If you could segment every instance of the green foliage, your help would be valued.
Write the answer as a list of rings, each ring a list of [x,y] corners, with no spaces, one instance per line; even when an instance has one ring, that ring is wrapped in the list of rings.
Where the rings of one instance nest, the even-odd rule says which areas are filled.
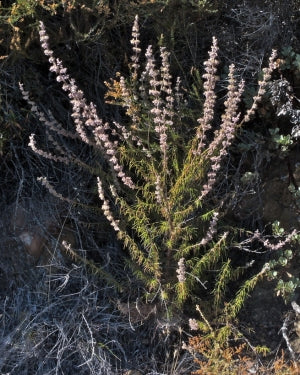
[[[300,187],[296,187],[292,184],[289,185],[289,190],[292,194],[295,200],[297,206],[300,210]]]
[[[15,25],[19,21],[27,17],[35,18],[37,15],[37,8],[40,7],[50,12],[51,15],[55,14],[58,7],[64,3],[61,1],[53,1],[47,2],[44,0],[18,0],[12,4],[11,8],[6,9],[7,13],[7,22],[12,25]]]
[[[298,235],[295,231],[291,236],[291,240],[289,242],[287,246],[290,245],[291,247],[284,248],[277,251],[275,257],[266,264],[267,270],[266,275],[269,280],[276,280],[277,284],[275,290],[277,296],[281,296],[286,303],[290,301],[294,296],[295,291],[300,285],[300,280],[298,276],[293,275],[293,271],[289,269],[293,261],[298,261],[300,253],[298,249],[300,241],[299,233]],[[277,221],[273,223],[272,227],[274,235],[282,237],[286,236],[285,230],[281,228],[280,223]]]
[[[283,48],[281,52],[283,57],[283,59],[281,62],[280,66],[281,70],[291,70],[295,71],[299,76],[300,74],[300,54],[294,51],[292,46],[288,46]]]
[[[126,29],[131,26],[134,15],[138,14],[149,23],[149,35],[154,36],[155,43],[160,40],[162,33],[171,36],[165,42],[171,50],[181,32],[188,33],[190,25],[194,22],[208,17],[216,12],[219,6],[216,0],[189,1],[168,0],[164,1],[152,0],[121,1],[97,0],[18,0],[4,5],[0,2],[0,18],[2,22],[2,47],[6,53],[2,58],[13,55],[15,59],[23,55],[30,59],[40,60],[41,56],[34,49],[37,36],[38,22],[41,20],[49,25],[53,44],[72,44],[73,42],[90,45],[101,38],[101,43],[110,48],[103,48],[104,58],[115,62],[115,58],[120,55],[120,48],[122,48],[122,53],[126,54],[127,34]],[[118,43],[114,43],[117,34],[120,39]],[[182,29],[183,21],[185,25]],[[114,57],[111,52],[115,53]]]
[[[35,48],[37,39],[38,23],[41,19],[53,25],[53,42],[57,44],[61,42],[68,43],[73,40],[80,41],[92,41],[95,36],[99,36],[110,12],[108,5],[109,1],[69,0],[19,0],[12,3],[10,6],[4,7],[0,4],[0,18],[3,22],[3,27],[2,34],[6,36],[2,41],[7,55],[1,58],[13,56],[15,59],[21,56],[25,56],[30,59],[39,61],[42,57]]]
[[[272,223],[272,231],[275,236],[282,236],[285,232],[284,227],[283,229],[280,225],[280,222],[278,221],[276,221]]]
[[[287,304],[294,296],[295,291],[300,285],[300,281],[298,277],[293,277],[288,281],[284,281],[281,279],[279,280],[277,285],[275,289],[277,296],[281,296]]]
[[[234,273],[231,265],[231,261],[229,258],[228,260],[224,262],[217,276],[216,282],[213,293],[214,297],[214,303],[216,307],[222,306],[221,305],[222,300],[226,294],[226,290],[229,282],[232,280],[233,274]]]
[[[254,289],[257,284],[263,277],[269,268],[266,264],[261,270],[261,271],[245,281],[242,285],[239,290],[236,294],[235,298],[233,299],[226,305],[225,310],[226,312],[224,318],[227,319],[231,319],[236,318],[238,314],[244,305],[244,304],[246,300]]]
[[[290,149],[290,146],[294,143],[289,134],[287,135],[283,135],[279,133],[279,128],[274,128],[276,129],[269,129],[269,134],[270,132],[272,142],[273,142],[275,149],[280,151],[280,155],[281,157],[285,157]]]

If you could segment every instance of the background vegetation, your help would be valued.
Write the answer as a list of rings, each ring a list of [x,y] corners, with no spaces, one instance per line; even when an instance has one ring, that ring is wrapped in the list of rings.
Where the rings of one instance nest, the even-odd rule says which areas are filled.
[[[232,1],[204,0],[68,1],[21,0],[0,2],[0,85],[1,227],[0,266],[1,372],[15,374],[135,374],[245,374],[255,370],[257,374],[297,374],[300,334],[297,308],[299,279],[299,206],[300,166],[299,145],[300,123],[299,94],[300,70],[299,0]],[[267,92],[250,121],[237,128],[219,173],[220,177],[199,211],[194,211],[195,223],[184,235],[184,245],[200,242],[210,230],[214,212],[219,211],[218,227],[201,255],[205,271],[191,275],[188,293],[182,291],[176,264],[181,258],[172,257],[172,264],[164,265],[165,259],[160,260],[164,271],[160,281],[155,269],[145,283],[146,269],[138,269],[132,252],[125,251],[101,208],[95,177],[103,166],[105,185],[112,182],[102,151],[76,139],[49,138],[40,119],[24,99],[18,84],[22,82],[41,112],[51,113],[64,130],[73,130],[72,109],[67,94],[49,71],[49,64],[40,46],[38,30],[40,20],[45,24],[51,49],[61,59],[87,100],[95,104],[98,116],[109,122],[115,121],[134,131],[134,119],[117,90],[121,75],[125,77],[128,90],[132,90],[131,49],[132,27],[136,14],[139,18],[141,48],[143,52],[152,44],[155,58],[159,61],[159,48],[164,45],[170,53],[169,62],[174,86],[177,75],[182,79],[182,101],[176,112],[176,122],[184,127],[172,137],[172,146],[183,160],[205,106],[205,65],[214,35],[218,37],[218,81],[215,90],[217,96],[213,124],[215,130],[224,111],[224,98],[227,92],[229,66],[234,63],[236,81],[245,80],[245,88],[239,108],[243,116],[252,105],[262,73],[274,48],[279,52]],[[32,152],[28,144],[32,132],[44,150],[52,152],[57,144],[89,166],[78,170],[76,163],[56,163]],[[137,244],[147,244],[144,223],[131,213],[123,224]],[[135,195],[124,189],[117,203],[111,195],[109,203],[115,213],[121,199],[134,203]],[[36,180],[45,175],[58,193],[67,199],[59,200]],[[142,160],[133,150],[124,148],[123,160],[132,162]],[[145,203],[156,200],[153,189],[144,194],[145,188],[140,190]],[[139,100],[141,118],[148,112],[147,101]],[[202,186],[211,161],[208,157],[200,179]],[[190,184],[188,193],[194,197],[201,184]],[[169,230],[162,233],[152,241],[159,247]],[[143,187],[143,175],[136,173],[135,182]],[[151,209],[151,221],[158,220],[159,214]],[[191,268],[198,252],[187,259]],[[219,246],[222,251],[215,257],[208,258]],[[148,245],[158,227],[152,227]],[[141,202],[134,209],[147,211]],[[231,234],[222,242],[224,233]],[[197,277],[201,282],[191,283]]]

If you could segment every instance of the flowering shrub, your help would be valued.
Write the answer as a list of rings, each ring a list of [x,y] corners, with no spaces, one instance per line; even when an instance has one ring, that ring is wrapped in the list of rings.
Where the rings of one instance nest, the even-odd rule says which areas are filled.
[[[42,48],[50,63],[50,71],[54,73],[71,101],[74,131],[67,130],[57,122],[51,113],[41,111],[21,84],[20,86],[24,99],[30,104],[31,110],[45,126],[52,149],[44,151],[37,145],[35,135],[31,134],[29,144],[34,152],[54,162],[76,165],[95,176],[103,213],[130,254],[130,264],[136,275],[145,285],[147,298],[153,299],[159,295],[162,301],[169,306],[181,304],[200,288],[214,290],[216,304],[220,303],[228,282],[242,272],[242,267],[234,272],[227,254],[231,232],[218,229],[218,224],[222,216],[223,202],[214,198],[214,190],[222,176],[223,162],[234,139],[237,129],[253,115],[266,89],[267,84],[275,67],[275,50],[270,58],[268,67],[263,70],[264,75],[252,105],[243,118],[238,109],[245,83],[236,81],[234,64],[229,67],[227,94],[224,104],[224,111],[219,122],[215,120],[215,114],[218,55],[217,39],[213,38],[212,46],[205,67],[203,92],[204,98],[203,110],[194,124],[184,118],[186,104],[181,88],[180,78],[174,79],[170,73],[169,54],[164,47],[160,47],[160,65],[156,62],[152,46],[146,49],[144,69],[142,68],[138,21],[137,16],[134,23],[131,42],[133,49],[130,66],[131,75],[128,79],[118,74],[115,79],[107,83],[108,91],[106,97],[110,103],[117,104],[125,109],[127,117],[123,124],[116,121],[107,123],[99,117],[96,106],[92,102],[88,103],[83,93],[68,73],[61,60],[55,57],[49,45],[49,39],[44,25],[40,22],[40,37]],[[58,136],[71,140],[79,140],[101,155],[104,163],[95,167],[82,160],[63,144],[58,142]],[[236,315],[248,293],[265,271],[265,266],[238,294],[231,315]],[[40,181],[53,194],[63,200],[72,201],[72,197],[64,197],[55,190],[46,177],[40,177]],[[209,278],[208,270],[218,269],[217,277]],[[208,277],[209,285],[204,282]]]

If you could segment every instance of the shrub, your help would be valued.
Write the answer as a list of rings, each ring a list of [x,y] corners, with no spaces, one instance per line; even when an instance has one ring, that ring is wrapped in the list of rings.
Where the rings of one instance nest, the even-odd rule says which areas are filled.
[[[214,37],[208,60],[204,63],[205,69],[203,90],[204,100],[202,112],[195,123],[186,106],[179,78],[174,80],[170,73],[169,55],[165,47],[160,47],[160,64],[156,63],[152,46],[148,47],[145,54],[144,68],[142,69],[138,22],[137,16],[133,28],[131,44],[133,49],[128,80],[120,74],[108,84],[107,100],[125,109],[127,118],[122,125],[116,121],[109,123],[100,118],[94,103],[88,103],[83,93],[68,73],[61,60],[55,57],[48,43],[49,38],[41,21],[40,26],[40,37],[43,50],[50,63],[50,71],[55,73],[57,81],[61,83],[70,100],[75,131],[67,130],[57,122],[50,111],[46,113],[40,110],[27,91],[20,85],[24,99],[30,104],[32,111],[45,126],[49,148],[46,152],[37,146],[35,134],[30,135],[30,147],[38,154],[54,162],[75,165],[95,176],[103,213],[130,254],[129,264],[146,288],[147,301],[158,296],[166,306],[181,305],[201,288],[214,292],[216,306],[220,304],[229,281],[238,277],[245,267],[234,268],[228,255],[228,245],[232,237],[231,229],[223,230],[217,228],[223,211],[223,200],[217,197],[214,190],[222,176],[223,162],[234,139],[237,129],[251,118],[265,92],[267,83],[275,66],[275,50],[270,58],[268,67],[263,70],[265,76],[259,83],[259,89],[244,117],[238,111],[244,87],[243,81],[237,82],[234,73],[234,64],[229,69],[227,93],[223,112],[219,122],[215,109],[217,97],[215,90],[217,80],[218,52],[217,41]],[[236,316],[244,300],[261,276],[265,274],[265,266],[260,271],[243,285],[232,306],[230,316]],[[65,140],[81,142],[92,149],[94,165],[88,160],[81,160],[67,145]],[[64,197],[58,193],[46,177],[40,177],[41,183],[54,195],[75,205],[81,205],[71,197]],[[218,269],[216,276],[210,277],[208,271]],[[207,278],[210,284],[208,288],[204,282]]]
[[[263,363],[258,360],[253,359],[253,354],[252,356],[244,343],[237,346],[224,348],[220,347],[214,341],[197,336],[189,340],[189,350],[194,353],[195,361],[199,367],[199,369],[191,373],[194,375],[213,375],[217,374],[222,375],[246,375],[250,373],[254,373],[260,375],[295,375],[299,374],[299,364],[295,361],[291,362],[287,361],[284,355],[284,352],[274,360],[267,363]]]

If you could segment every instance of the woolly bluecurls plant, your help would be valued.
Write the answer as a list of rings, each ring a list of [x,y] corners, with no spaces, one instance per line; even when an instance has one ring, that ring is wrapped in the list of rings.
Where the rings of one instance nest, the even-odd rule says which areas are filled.
[[[149,298],[159,295],[164,302],[181,304],[200,286],[208,270],[221,265],[226,257],[228,232],[218,233],[217,227],[221,202],[213,202],[214,188],[222,168],[222,163],[234,138],[237,128],[253,114],[265,90],[266,85],[275,66],[275,51],[271,56],[268,68],[264,69],[264,78],[259,84],[259,91],[245,117],[241,118],[239,107],[244,86],[244,82],[237,82],[234,76],[234,65],[229,67],[228,90],[220,123],[215,122],[215,111],[218,56],[217,41],[214,37],[209,57],[205,63],[204,86],[204,105],[197,123],[186,125],[182,119],[185,104],[181,90],[179,77],[174,84],[170,71],[169,55],[164,47],[160,47],[160,64],[156,63],[152,47],[148,47],[145,54],[145,64],[142,70],[138,22],[137,16],[134,23],[131,43],[133,47],[130,78],[126,79],[120,75],[110,83],[107,98],[126,109],[126,123],[106,123],[98,116],[95,104],[87,102],[83,93],[69,75],[61,60],[56,58],[48,43],[48,38],[44,25],[40,22],[40,37],[44,54],[49,57],[50,69],[69,96],[75,128],[74,133],[65,131],[49,114],[42,114],[21,85],[23,96],[31,106],[31,111],[35,113],[53,135],[53,150],[49,152],[43,151],[36,146],[34,134],[30,138],[30,146],[35,152],[55,162],[74,163],[83,168],[89,168],[90,172],[95,174],[103,212],[107,219],[130,254],[130,263],[135,273],[145,284]],[[92,169],[66,150],[54,140],[56,134],[69,138],[76,137],[96,150],[106,161],[106,167],[101,170]],[[44,176],[41,181],[50,191],[62,199]]]

